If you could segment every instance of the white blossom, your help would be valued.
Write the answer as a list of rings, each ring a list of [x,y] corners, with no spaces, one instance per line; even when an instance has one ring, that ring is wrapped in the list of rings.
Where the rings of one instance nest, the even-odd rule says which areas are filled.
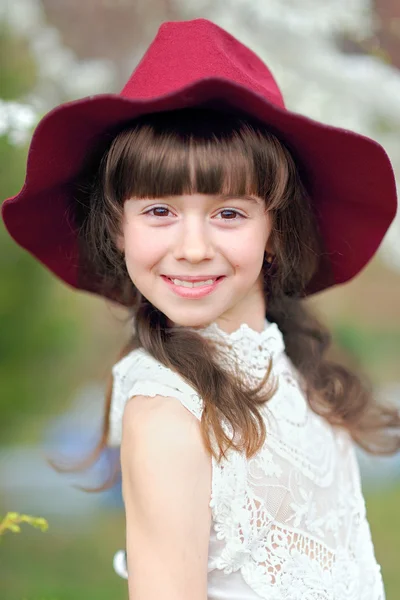
[[[8,135],[11,142],[16,145],[22,145],[26,143],[30,137],[32,128],[37,121],[37,115],[31,106],[18,103],[19,102],[7,102],[0,99],[0,135]]]
[[[73,51],[63,45],[59,31],[47,23],[42,4],[40,0],[1,0],[0,5],[0,20],[12,31],[26,39],[29,50],[35,60],[37,71],[37,82],[34,88],[24,100],[29,103],[39,112],[45,112],[63,101],[74,99],[87,95],[109,91],[114,85],[115,69],[109,60],[78,60]]]

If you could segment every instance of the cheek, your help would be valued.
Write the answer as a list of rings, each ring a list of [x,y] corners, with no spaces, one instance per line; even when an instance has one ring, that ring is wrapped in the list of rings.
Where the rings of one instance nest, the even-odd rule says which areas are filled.
[[[160,238],[156,236],[152,236],[150,240],[148,232],[145,232],[139,228],[125,232],[125,258],[129,272],[131,273],[145,269],[150,267],[159,261],[165,253],[165,246]]]
[[[239,275],[242,281],[253,283],[259,276],[262,268],[264,252],[262,248],[258,249],[247,247],[248,248],[238,249],[232,257],[231,263],[237,275]]]
[[[246,235],[238,238],[234,246],[229,249],[229,253],[231,258],[231,262],[238,268],[257,268],[257,266],[262,264],[266,245],[267,236],[264,231],[256,229]]]

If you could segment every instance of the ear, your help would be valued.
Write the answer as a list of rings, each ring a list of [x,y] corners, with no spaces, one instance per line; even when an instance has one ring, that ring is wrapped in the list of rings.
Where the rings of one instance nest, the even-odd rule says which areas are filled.
[[[265,248],[265,250],[266,254],[269,255],[275,256],[275,254],[273,246],[271,242],[269,240]]]
[[[118,235],[116,238],[116,246],[121,253],[124,253],[124,239],[123,235]]]

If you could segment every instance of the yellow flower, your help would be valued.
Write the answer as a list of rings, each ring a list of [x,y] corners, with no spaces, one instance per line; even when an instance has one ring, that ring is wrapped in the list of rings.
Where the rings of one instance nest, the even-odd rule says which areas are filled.
[[[0,522],[0,536],[4,534],[6,530],[8,530],[17,533],[21,531],[19,524],[25,522],[39,529],[43,532],[47,530],[49,526],[47,520],[43,518],[22,514],[15,512],[8,512],[4,518]]]

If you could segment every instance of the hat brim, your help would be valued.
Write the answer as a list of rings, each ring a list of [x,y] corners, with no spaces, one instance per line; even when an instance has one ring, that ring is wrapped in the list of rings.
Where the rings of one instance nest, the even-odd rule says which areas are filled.
[[[33,135],[28,154],[26,179],[20,193],[4,202],[2,212],[6,228],[15,241],[33,255],[57,276],[73,287],[100,294],[100,283],[82,274],[82,257],[79,251],[75,226],[71,214],[73,186],[86,160],[106,134],[144,114],[201,105],[236,110],[258,119],[271,127],[289,147],[302,166],[303,176],[314,207],[324,245],[318,269],[307,289],[307,295],[350,280],[368,263],[378,248],[396,213],[397,203],[395,178],[389,158],[381,145],[369,138],[351,131],[327,125],[277,106],[257,93],[227,79],[206,78],[176,90],[172,94],[144,99],[126,98],[116,94],[101,94],[66,103],[55,108],[42,118]],[[113,300],[120,301],[117,293],[107,294]]]

